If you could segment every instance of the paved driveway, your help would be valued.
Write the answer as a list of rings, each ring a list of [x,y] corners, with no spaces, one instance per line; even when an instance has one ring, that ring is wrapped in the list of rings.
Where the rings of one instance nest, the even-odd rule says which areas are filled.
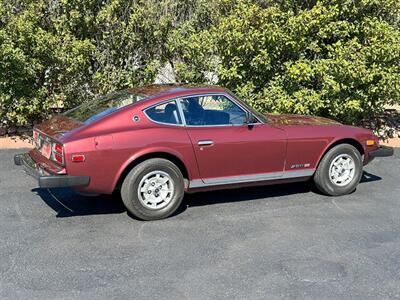
[[[117,196],[88,197],[78,196],[67,190],[38,190],[34,180],[12,164],[13,150],[1,150],[0,155],[0,298],[48,298],[205,299],[210,298],[225,299],[322,299],[354,298],[359,299],[400,299],[400,153],[396,151],[396,157],[376,160],[367,166],[363,181],[355,193],[339,198],[326,197],[313,192],[309,184],[297,184],[203,193],[188,196],[179,214],[166,220],[153,222],[140,222],[129,217]]]

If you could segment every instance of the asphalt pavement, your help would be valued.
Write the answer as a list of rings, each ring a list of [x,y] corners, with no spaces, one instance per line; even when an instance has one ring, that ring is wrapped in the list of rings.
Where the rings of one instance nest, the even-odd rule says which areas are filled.
[[[150,222],[137,221],[128,215],[118,195],[91,197],[80,196],[67,189],[42,190],[37,188],[35,180],[24,173],[20,167],[13,165],[13,155],[21,150],[0,150],[0,299],[276,299],[400,299],[400,151],[396,150],[395,157],[376,159],[366,167],[362,182],[352,195],[333,198],[317,194],[311,184],[305,183],[200,193],[187,196],[178,214],[165,220]]]

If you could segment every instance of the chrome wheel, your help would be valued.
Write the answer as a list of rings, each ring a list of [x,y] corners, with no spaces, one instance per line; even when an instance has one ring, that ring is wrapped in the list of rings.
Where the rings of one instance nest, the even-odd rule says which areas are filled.
[[[350,183],[353,179],[355,174],[355,164],[352,157],[347,154],[340,154],[334,158],[330,165],[329,170],[329,177],[332,183],[336,184],[335,185],[343,187]]]
[[[174,193],[174,183],[172,179],[168,173],[161,171],[154,171],[144,175],[139,184],[138,193],[138,197],[140,201],[146,208],[151,209],[161,209],[167,206],[171,201],[173,197]]]

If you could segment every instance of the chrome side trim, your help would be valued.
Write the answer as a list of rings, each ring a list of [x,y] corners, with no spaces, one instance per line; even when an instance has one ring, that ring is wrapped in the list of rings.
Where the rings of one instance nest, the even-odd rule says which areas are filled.
[[[189,188],[198,188],[212,186],[233,184],[253,182],[265,181],[281,179],[285,179],[305,177],[311,176],[315,173],[315,169],[305,169],[307,170],[288,171],[276,172],[259,174],[251,175],[245,175],[225,177],[212,178],[203,180],[199,179],[189,181]]]

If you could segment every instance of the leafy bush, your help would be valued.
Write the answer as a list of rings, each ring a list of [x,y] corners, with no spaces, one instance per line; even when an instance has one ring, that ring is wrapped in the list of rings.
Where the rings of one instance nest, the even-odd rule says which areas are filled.
[[[47,116],[55,110],[64,110],[90,98],[110,91],[153,81],[161,67],[171,64],[176,80],[183,82],[216,82],[231,89],[256,108],[264,112],[276,112],[314,114],[336,118],[347,123],[357,123],[364,118],[380,114],[385,105],[400,104],[400,3],[396,0],[322,0],[318,1],[238,0],[164,0],[160,1],[148,0],[129,1],[125,0],[0,0],[0,121],[9,125],[23,125]]]
[[[168,37],[167,31],[172,25],[172,19],[169,12],[165,10],[167,1],[141,1],[137,2],[113,0],[108,1],[92,0],[61,0],[57,1],[37,0],[0,0],[0,118],[9,124],[23,125],[34,119],[44,118],[56,109],[67,109],[93,96],[124,87],[152,82],[162,59],[165,41]]]
[[[229,14],[220,19],[219,23],[207,31],[213,38],[215,48],[214,53],[219,58],[218,71],[219,82],[235,91],[257,109],[266,112],[278,112],[321,115],[335,118],[347,123],[358,123],[361,119],[382,113],[384,105],[392,105],[400,102],[400,33],[398,25],[400,1],[350,1],[338,0],[336,1],[317,1],[309,5],[303,1],[282,1],[291,4],[284,7],[272,2],[264,5],[247,1],[240,1]]]

